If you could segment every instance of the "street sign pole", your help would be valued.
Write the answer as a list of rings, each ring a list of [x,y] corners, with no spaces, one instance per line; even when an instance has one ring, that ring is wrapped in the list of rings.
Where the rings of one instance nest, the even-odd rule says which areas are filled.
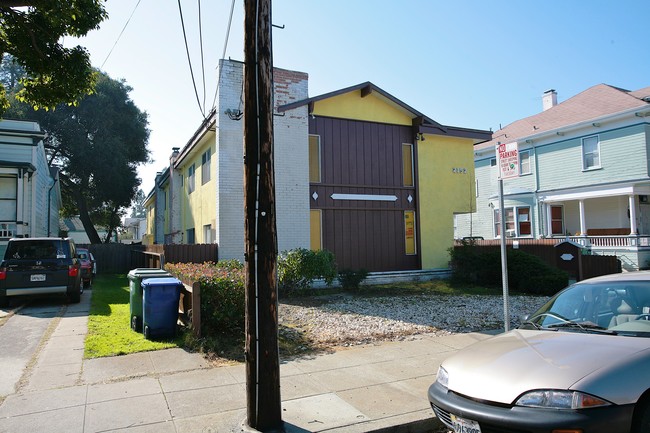
[[[501,259],[502,275],[503,297],[504,319],[504,332],[508,332],[510,328],[509,299],[508,273],[507,266],[507,255],[505,230],[506,230],[504,203],[503,192],[503,180],[500,176],[498,180],[499,194],[499,205],[500,227],[500,243]]]
[[[504,319],[504,329],[506,333],[510,328],[509,299],[508,275],[507,262],[506,235],[506,219],[504,201],[504,193],[503,182],[504,178],[519,177],[519,167],[518,142],[505,143],[507,144],[498,143],[495,148],[499,173],[498,181],[500,241],[502,276]]]

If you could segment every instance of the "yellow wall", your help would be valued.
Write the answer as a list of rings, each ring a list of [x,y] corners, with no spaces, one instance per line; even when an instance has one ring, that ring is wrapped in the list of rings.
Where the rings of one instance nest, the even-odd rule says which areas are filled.
[[[420,213],[419,218],[420,223],[422,268],[424,269],[448,267],[449,256],[447,249],[453,245],[453,214],[469,212],[476,209],[475,194],[473,152],[473,141],[468,139],[445,137],[425,134],[425,141],[418,142],[418,176]]]
[[[210,224],[213,232],[212,241],[214,243],[214,231],[216,227],[216,192],[215,169],[216,165],[215,148],[215,132],[209,132],[184,161],[182,166],[178,167],[183,176],[183,191],[181,195],[181,203],[182,209],[181,224],[183,235],[183,243],[187,243],[187,229],[195,228],[195,243],[206,243],[203,226]],[[211,157],[210,180],[204,184],[202,178],[202,155],[209,147],[211,151]],[[195,190],[188,195],[188,169],[193,163],[195,167]]]
[[[155,195],[154,199],[149,202],[145,203],[146,215],[147,231],[146,235],[154,236],[155,228]]]
[[[165,195],[164,203],[166,204],[164,210],[164,222],[163,226],[164,235],[170,234],[170,202],[171,198],[170,189],[170,182],[166,182],[168,183],[162,189],[161,193]]]
[[[368,121],[393,124],[408,125],[412,125],[412,117],[405,111],[379,97],[374,93],[362,98],[359,90],[351,92],[318,101],[315,102],[313,114],[321,116]]]

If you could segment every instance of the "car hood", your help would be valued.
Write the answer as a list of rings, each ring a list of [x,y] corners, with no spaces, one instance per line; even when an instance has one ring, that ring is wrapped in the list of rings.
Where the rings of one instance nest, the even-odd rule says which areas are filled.
[[[449,389],[457,393],[473,398],[507,404],[513,403],[517,397],[527,391],[537,389],[569,389],[577,382],[598,370],[605,368],[609,369],[619,363],[623,363],[635,354],[648,349],[650,343],[647,338],[628,337],[556,331],[514,330],[465,348],[443,362],[443,366],[449,375]]]

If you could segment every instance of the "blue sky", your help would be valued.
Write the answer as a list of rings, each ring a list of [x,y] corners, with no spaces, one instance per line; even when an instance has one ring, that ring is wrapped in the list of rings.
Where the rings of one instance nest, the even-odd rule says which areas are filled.
[[[612,1],[544,0],[521,1],[437,0],[273,0],[273,23],[285,28],[273,30],[274,66],[308,73],[310,97],[369,81],[426,115],[445,125],[492,130],[541,111],[541,95],[546,89],[556,89],[560,102],[594,85],[604,83],[631,90],[650,86],[650,47],[645,23],[650,13],[650,2],[633,0]],[[178,2],[169,0],[107,0],[108,20],[82,40],[67,39],[66,44],[82,44],[91,54],[92,63],[114,78],[123,78],[133,89],[131,96],[139,108],[149,114],[151,136],[149,145],[154,162],[140,170],[144,192],[149,193],[156,172],[166,167],[172,147],[183,147],[203,119],[193,88],[183,37]],[[198,0],[180,0],[200,103],[209,111],[214,98],[217,65],[223,51],[231,5],[231,0],[201,1],[205,86],[202,79],[198,25]],[[243,61],[243,0],[236,0],[229,39],[225,57]],[[119,35],[134,10],[130,21],[119,40]]]

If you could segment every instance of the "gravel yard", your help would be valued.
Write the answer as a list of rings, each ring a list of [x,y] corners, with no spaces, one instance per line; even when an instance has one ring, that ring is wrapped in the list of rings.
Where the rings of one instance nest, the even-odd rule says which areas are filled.
[[[503,328],[503,298],[498,296],[468,295],[457,296],[449,295],[425,295],[358,297],[346,294],[304,299],[296,298],[285,300],[279,305],[279,323],[283,334],[299,333],[317,347],[349,346],[384,341],[409,339],[421,334],[432,333],[441,335]],[[548,297],[512,296],[509,300],[512,327],[516,326],[520,316],[531,313],[544,304]]]

